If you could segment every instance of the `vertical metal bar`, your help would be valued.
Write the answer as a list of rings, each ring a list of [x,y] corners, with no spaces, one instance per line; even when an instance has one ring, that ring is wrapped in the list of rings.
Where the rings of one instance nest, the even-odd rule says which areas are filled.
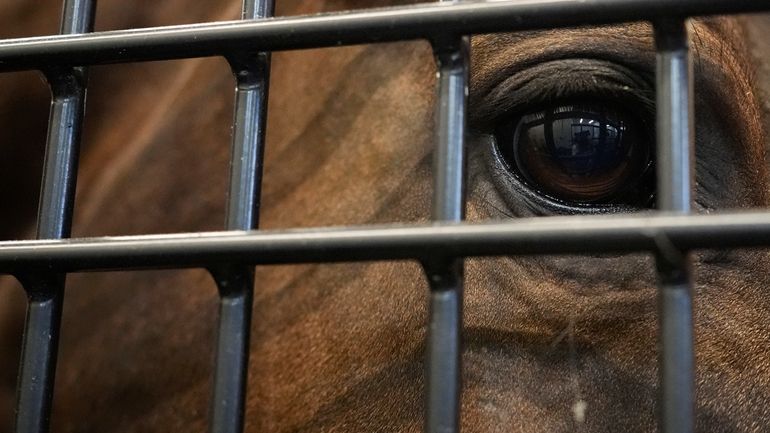
[[[432,261],[423,264],[431,288],[426,360],[426,378],[427,394],[425,430],[431,433],[450,433],[459,431],[461,386],[463,261],[454,257],[437,257]],[[434,191],[432,215],[435,221],[461,221],[464,216],[465,199],[464,195],[466,114],[468,87],[468,62],[469,38],[452,35],[444,40],[433,42],[438,69],[437,145],[434,151]]]
[[[227,230],[252,230],[258,227],[268,88],[269,84],[270,53],[257,52],[238,52],[227,56],[236,79],[235,109],[226,226]],[[254,267],[230,267],[211,270],[220,294],[219,322],[216,353],[215,372],[210,431],[217,433],[240,433],[243,429],[253,296],[254,276]],[[271,17],[273,12],[273,0],[243,0],[242,19],[253,19]]]
[[[655,34],[657,49],[657,145],[658,207],[661,211],[687,213],[691,211],[693,144],[693,113],[692,66],[689,52],[686,22],[680,18],[655,23]],[[666,240],[662,238],[657,256],[657,265],[660,284],[659,296],[660,336],[659,366],[661,386],[661,432],[666,433],[692,433],[694,428],[694,351],[693,344],[691,260],[688,253],[676,249]]]
[[[77,173],[77,165],[86,91],[86,71],[81,67],[43,71],[49,83],[52,95],[46,150],[37,224],[37,239],[54,239],[68,237],[70,232]],[[18,275],[28,295],[28,303],[18,384],[15,430],[20,433],[43,433],[49,430],[50,415],[55,374],[65,275]],[[92,0],[64,0],[60,32],[64,34],[83,33],[92,30],[96,2]]]

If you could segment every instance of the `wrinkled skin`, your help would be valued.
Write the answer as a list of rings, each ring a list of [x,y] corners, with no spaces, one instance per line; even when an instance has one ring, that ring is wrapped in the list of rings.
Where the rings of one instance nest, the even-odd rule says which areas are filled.
[[[466,261],[464,383],[462,429],[467,432],[648,432],[656,429],[656,284],[652,260],[643,254],[606,257],[550,257],[479,259]],[[428,44],[415,42],[274,54],[261,225],[268,229],[428,220],[435,70]],[[257,269],[246,431],[418,431],[422,428],[423,363],[428,285],[415,263],[261,267]],[[223,227],[233,80],[221,59],[93,68],[73,236],[84,236],[214,230]],[[75,275],[68,280],[52,425],[56,432],[202,431],[206,428],[217,295],[212,280],[203,270]],[[652,113],[654,50],[648,24],[473,37],[472,50],[468,201],[467,219],[478,220],[553,214],[537,201],[524,199],[490,149],[495,119],[534,103],[579,93],[632,102]],[[770,303],[765,295],[770,258],[762,251],[719,251],[695,255],[695,310],[698,408],[697,427],[700,432],[759,432],[770,422],[770,336]],[[696,74],[697,211],[766,206],[768,178],[760,98],[753,79],[741,21],[721,19],[696,22],[691,31]],[[20,162],[6,165],[4,237],[29,238],[41,152],[43,138],[47,99],[44,85],[28,73],[2,77],[2,142]],[[237,18],[238,5],[172,2],[135,4],[101,3],[96,27],[106,29]],[[23,305],[21,289],[9,278],[0,292],[0,371],[4,393],[0,405],[0,431],[9,428]],[[57,15],[37,16],[34,3],[17,1],[0,7],[10,36],[53,33]],[[382,5],[381,1],[278,1],[279,16]],[[578,400],[586,403],[584,422],[577,423],[572,409]]]

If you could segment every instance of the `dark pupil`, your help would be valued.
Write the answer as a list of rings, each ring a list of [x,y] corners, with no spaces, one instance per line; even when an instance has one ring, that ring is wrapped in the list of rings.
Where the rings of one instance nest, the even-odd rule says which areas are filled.
[[[530,185],[555,198],[569,201],[591,203],[610,199],[632,186],[646,169],[649,161],[649,150],[648,135],[635,124],[618,113],[601,107],[569,105],[556,107],[523,116],[516,125],[507,124],[513,131],[497,135],[504,141],[500,149],[505,159]]]

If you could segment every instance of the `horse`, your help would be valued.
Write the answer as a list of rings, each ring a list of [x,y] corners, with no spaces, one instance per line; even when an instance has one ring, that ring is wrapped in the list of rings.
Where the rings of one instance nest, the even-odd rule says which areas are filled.
[[[649,176],[653,140],[655,48],[650,24],[630,24],[472,36],[466,219],[474,221],[568,214],[623,213],[649,210],[655,187]],[[483,258],[465,260],[462,430],[468,432],[655,431],[658,407],[656,282],[654,260],[645,254]],[[262,229],[429,221],[436,78],[433,52],[424,41],[273,53],[261,213]],[[250,431],[419,431],[423,424],[423,366],[429,288],[420,266],[410,261],[353,264],[258,266],[256,272],[245,430]],[[207,231],[223,229],[232,107],[232,76],[223,58],[92,67],[72,237]],[[51,430],[58,432],[202,431],[207,425],[217,304],[216,287],[206,270],[79,273],[68,277]],[[705,432],[759,432],[770,420],[769,302],[764,294],[770,258],[764,250],[699,251],[695,256],[696,428]],[[696,96],[696,212],[763,207],[768,205],[765,114],[751,50],[763,47],[749,38],[770,24],[758,18],[705,18],[690,22]],[[30,238],[39,179],[48,97],[44,83],[32,73],[3,75],[0,106],[3,140],[3,238]],[[98,9],[95,28],[101,30],[238,19],[238,2],[219,0],[212,2],[103,2]],[[3,281],[0,323],[3,432],[10,428],[24,302],[21,286],[9,278]],[[527,149],[500,145],[513,136],[536,143],[545,118],[572,134],[575,112],[593,120],[577,132],[580,146],[558,150],[573,168],[572,176],[561,177]],[[18,0],[0,5],[2,38],[55,33],[58,11]],[[276,15],[294,15],[409,3],[383,0],[277,1]],[[606,156],[623,175],[596,179],[585,173],[585,152],[597,135],[632,148]],[[595,179],[586,187],[571,184],[574,175]]]

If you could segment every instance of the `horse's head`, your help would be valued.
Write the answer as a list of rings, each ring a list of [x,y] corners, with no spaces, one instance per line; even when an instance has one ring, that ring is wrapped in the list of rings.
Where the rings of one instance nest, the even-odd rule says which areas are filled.
[[[471,42],[467,200],[466,219],[481,220],[572,214],[610,214],[650,210],[654,201],[655,49],[650,25],[640,24],[474,36]],[[624,255],[503,257],[466,260],[462,430],[467,431],[649,431],[655,429],[657,388],[657,295],[654,260],[647,254]],[[268,229],[429,220],[436,78],[433,54],[427,42],[405,42],[273,54],[260,227]],[[415,431],[422,427],[423,381],[428,285],[418,263],[384,263],[257,267],[246,422],[248,431]],[[232,109],[232,79],[224,60],[202,60],[93,68],[74,236],[217,230],[223,221]],[[206,428],[217,294],[205,271],[74,275],[66,298],[53,424],[57,431],[157,431]],[[701,251],[694,256],[698,426],[701,431],[758,431],[768,420],[770,357],[766,353],[770,306],[763,295],[770,258],[763,251]],[[694,20],[690,26],[695,83],[697,212],[767,206],[768,182],[762,109],[747,41],[748,22],[734,18]],[[104,2],[97,17],[97,28],[121,28],[183,22],[238,18],[238,6],[168,4],[157,10]],[[376,6],[387,2],[341,0],[322,2],[278,1],[278,16]],[[20,99],[12,92],[0,101],[5,112]],[[16,360],[4,352],[3,368]]]

